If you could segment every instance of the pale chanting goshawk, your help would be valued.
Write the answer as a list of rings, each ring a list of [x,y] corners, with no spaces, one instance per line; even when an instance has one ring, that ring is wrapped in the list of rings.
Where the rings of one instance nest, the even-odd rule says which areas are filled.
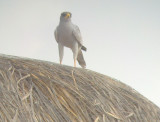
[[[57,41],[59,50],[59,54],[60,64],[62,64],[62,62],[64,51],[64,47],[67,47],[71,49],[73,53],[74,65],[75,68],[76,66],[76,60],[77,60],[81,67],[85,68],[86,66],[86,64],[81,50],[82,50],[86,51],[87,49],[87,48],[83,46],[83,42],[81,34],[79,29],[78,26],[74,25],[71,20],[71,18],[72,14],[69,12],[64,12],[62,13],[61,13],[59,25],[57,27],[54,33],[56,41]]]

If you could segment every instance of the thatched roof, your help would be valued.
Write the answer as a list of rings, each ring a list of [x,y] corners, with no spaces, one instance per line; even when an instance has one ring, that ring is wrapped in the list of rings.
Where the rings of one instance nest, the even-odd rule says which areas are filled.
[[[130,87],[124,84],[109,77],[86,69],[76,68],[71,67],[43,61],[27,59],[15,57],[0,55],[0,121],[4,122],[8,121],[19,122],[82,122],[160,122],[160,109],[155,105]]]

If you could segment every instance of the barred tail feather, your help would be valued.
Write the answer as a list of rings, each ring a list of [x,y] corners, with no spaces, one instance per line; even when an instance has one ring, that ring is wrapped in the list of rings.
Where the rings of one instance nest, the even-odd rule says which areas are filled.
[[[79,64],[82,68],[86,68],[86,63],[84,59],[83,54],[81,50],[80,49],[77,57],[77,60]]]

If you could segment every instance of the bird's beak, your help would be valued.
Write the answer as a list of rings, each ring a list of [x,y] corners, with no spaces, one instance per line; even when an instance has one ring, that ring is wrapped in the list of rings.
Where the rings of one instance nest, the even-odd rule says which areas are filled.
[[[71,16],[70,13],[67,13],[65,17],[66,19],[70,17]]]

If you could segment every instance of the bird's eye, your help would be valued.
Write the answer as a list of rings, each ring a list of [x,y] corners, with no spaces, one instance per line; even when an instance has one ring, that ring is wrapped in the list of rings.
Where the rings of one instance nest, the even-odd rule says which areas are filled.
[[[65,16],[65,13],[62,13],[61,16]]]

